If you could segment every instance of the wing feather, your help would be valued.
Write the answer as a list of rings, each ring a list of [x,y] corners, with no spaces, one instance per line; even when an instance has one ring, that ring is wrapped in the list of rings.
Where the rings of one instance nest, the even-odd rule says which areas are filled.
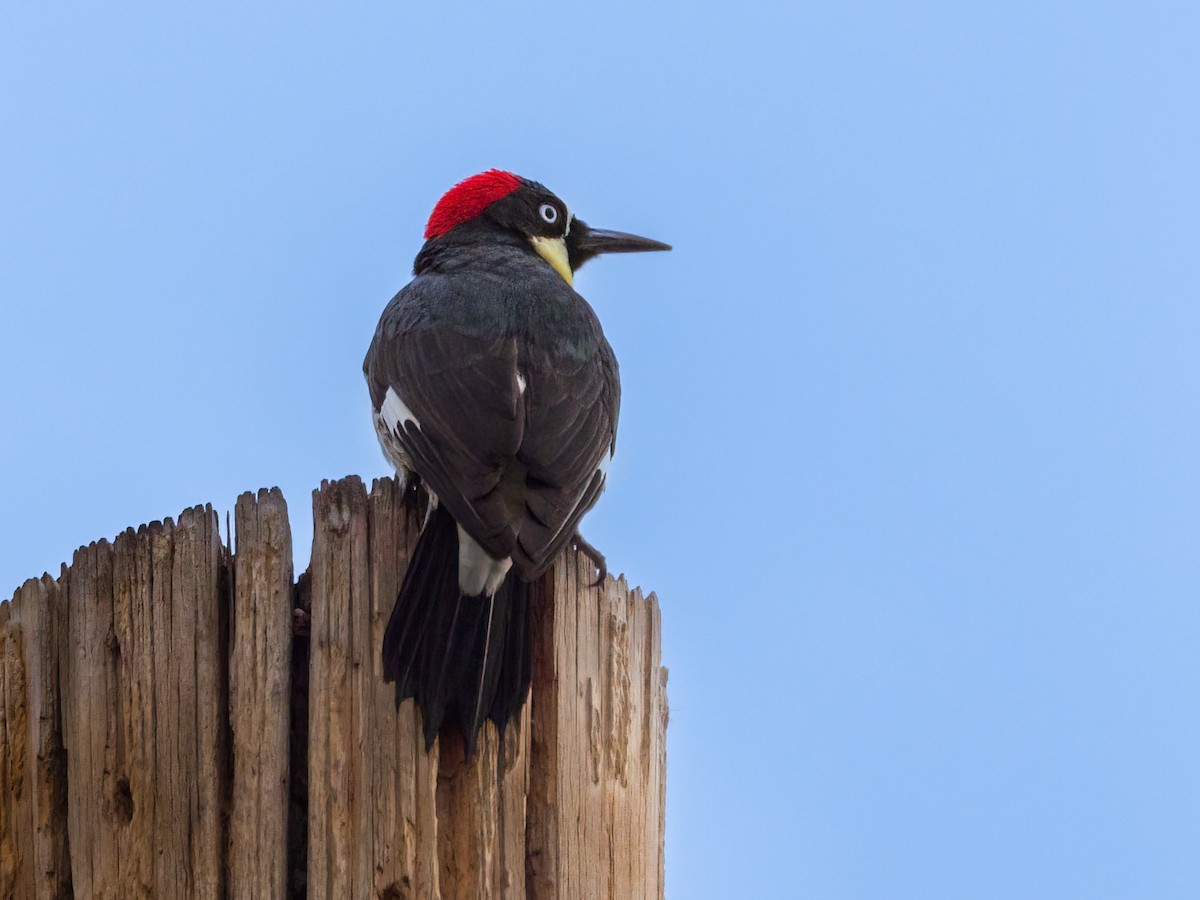
[[[572,537],[582,516],[597,500],[605,484],[601,465],[613,450],[619,400],[616,361],[590,309],[582,300],[585,327],[577,341],[551,341],[547,347],[522,339],[465,309],[446,279],[418,278],[396,296],[385,312],[363,366],[377,412],[390,387],[416,419],[397,422],[393,434],[416,471],[461,526],[495,558],[510,556],[524,577],[533,578],[545,570]]]

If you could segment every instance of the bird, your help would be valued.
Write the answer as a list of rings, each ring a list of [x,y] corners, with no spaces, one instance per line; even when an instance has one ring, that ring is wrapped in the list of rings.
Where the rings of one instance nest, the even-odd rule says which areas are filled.
[[[530,588],[570,544],[586,554],[604,579],[605,558],[578,533],[581,518],[599,499],[615,449],[620,400],[619,367],[595,311],[574,288],[574,273],[600,254],[671,250],[668,244],[631,234],[590,227],[543,184],[494,168],[456,183],[432,208],[410,282],[385,306],[363,364],[377,437],[401,484],[425,487],[430,503],[384,634],[380,658],[385,682],[394,682],[397,707],[411,696],[421,711],[427,753],[439,735],[457,728],[470,757],[484,721],[492,720],[501,734],[524,703],[532,683]]]

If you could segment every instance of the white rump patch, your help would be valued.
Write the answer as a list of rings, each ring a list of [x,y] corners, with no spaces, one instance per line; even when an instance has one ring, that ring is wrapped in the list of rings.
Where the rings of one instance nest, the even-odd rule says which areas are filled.
[[[420,422],[394,389],[389,387],[383,401],[380,411],[380,415],[384,422],[391,431],[398,432],[402,423],[410,421],[418,428],[420,428]]]
[[[606,478],[608,470],[613,458],[612,452],[607,454],[603,455],[598,464],[597,469],[601,475],[602,478]]]
[[[486,595],[493,596],[500,586],[512,565],[512,558],[496,559],[488,554],[459,524],[457,528],[459,547],[459,587],[463,594],[470,596]]]

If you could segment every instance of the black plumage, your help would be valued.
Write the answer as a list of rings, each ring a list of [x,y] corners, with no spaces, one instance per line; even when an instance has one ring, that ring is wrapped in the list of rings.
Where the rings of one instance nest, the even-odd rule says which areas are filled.
[[[481,722],[490,717],[500,728],[521,707],[530,685],[529,584],[543,574],[576,534],[579,521],[603,491],[606,465],[615,447],[620,398],[618,364],[591,306],[574,290],[563,267],[604,251],[604,239],[616,250],[667,248],[641,238],[594,231],[571,217],[564,204],[538,184],[522,180],[470,218],[455,222],[454,191],[446,196],[430,220],[453,225],[429,238],[416,260],[413,279],[385,308],[364,364],[381,442],[397,468],[422,480],[438,503],[420,536],[383,641],[384,675],[397,686],[397,702],[413,695],[422,709],[427,743],[431,744],[445,722],[457,723],[471,749]],[[460,588],[475,570],[488,575],[490,587],[468,597]],[[486,557],[459,542],[475,542]]]

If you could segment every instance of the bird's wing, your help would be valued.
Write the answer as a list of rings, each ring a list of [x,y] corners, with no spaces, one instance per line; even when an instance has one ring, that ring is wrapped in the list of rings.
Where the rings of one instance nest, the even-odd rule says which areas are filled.
[[[491,334],[461,318],[443,314],[454,297],[439,296],[438,285],[416,280],[397,295],[382,318],[364,365],[376,412],[402,448],[417,473],[445,505],[455,520],[495,557],[509,556],[516,537],[511,486],[514,472],[510,472],[525,428],[525,411],[517,378],[517,342],[510,336]]]
[[[604,486],[607,468],[614,450],[620,394],[616,359],[595,323],[595,340],[586,342],[586,352],[561,353],[552,348],[528,347],[523,367],[530,375],[525,433],[518,456],[528,471],[524,521],[518,536],[515,560],[521,569],[532,574],[543,572],[574,535],[581,518],[597,501]]]
[[[511,557],[526,579],[543,573],[573,536],[579,521],[600,495],[614,444],[619,397],[616,361],[589,307],[584,306],[579,341],[550,340],[545,347],[490,330],[487,316],[471,316],[454,293],[437,280],[419,278],[401,291],[385,311],[364,365],[375,408],[418,473],[461,526],[494,558]]]

